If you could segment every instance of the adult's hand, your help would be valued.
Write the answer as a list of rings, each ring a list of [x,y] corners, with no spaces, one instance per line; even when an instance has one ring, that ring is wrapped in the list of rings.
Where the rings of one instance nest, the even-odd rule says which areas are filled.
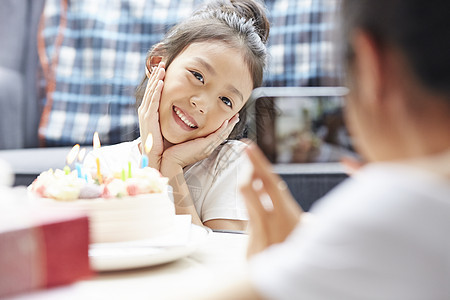
[[[163,152],[163,160],[169,161],[178,165],[183,168],[186,166],[201,160],[209,156],[229,135],[235,126],[239,121],[239,115],[237,114],[229,120],[226,120],[217,130],[205,137],[198,138],[172,146]]]
[[[302,214],[302,210],[290,193],[286,184],[280,177],[272,172],[270,163],[256,146],[252,144],[245,150],[253,166],[253,171],[250,180],[241,186],[241,192],[245,198],[249,216],[250,231],[249,244],[247,253],[248,257],[262,251],[273,244],[280,243],[284,241],[298,223]]]
[[[141,141],[141,152],[145,153],[144,147],[148,134],[151,133],[153,138],[153,145],[151,151],[147,154],[149,158],[149,166],[159,170],[163,152],[164,151],[163,140],[160,127],[159,116],[159,106],[164,83],[163,81],[165,74],[165,66],[164,62],[160,62],[157,67],[153,69],[151,75],[147,69],[146,72],[148,78],[149,78],[142,102],[138,109],[139,122]]]
[[[347,174],[350,176],[354,174],[361,168],[365,165],[365,162],[360,159],[352,158],[354,157],[345,156],[340,159],[340,163],[343,165],[346,170]]]

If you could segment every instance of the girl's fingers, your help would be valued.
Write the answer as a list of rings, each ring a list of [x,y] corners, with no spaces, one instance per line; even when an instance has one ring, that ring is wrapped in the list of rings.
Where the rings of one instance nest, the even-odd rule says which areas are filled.
[[[155,113],[158,111],[159,105],[159,100],[161,96],[162,86],[163,81],[165,74],[165,70],[161,68],[161,69],[158,70],[158,74],[156,75],[154,84],[152,87],[153,94],[151,98],[152,100],[149,105],[149,109],[151,114]],[[152,99],[155,99],[155,94],[157,94],[157,102],[156,102]],[[160,86],[160,87],[157,91],[158,86]]]
[[[239,121],[238,116],[236,116],[231,119],[231,123],[229,120],[225,120],[221,126],[215,131],[206,136],[197,138],[183,143],[179,145],[170,148],[169,152],[173,152],[172,156],[176,156],[179,162],[186,165],[195,161],[198,161],[208,156],[228,137],[232,130],[235,124]],[[158,92],[155,92],[155,95],[153,102],[155,102],[155,109],[160,96],[162,87],[158,87]],[[179,150],[173,150],[176,149],[181,149],[185,146],[185,149],[189,149],[189,151],[182,151],[179,153],[175,153]],[[156,95],[158,93],[158,98]]]
[[[152,96],[151,103],[149,111],[150,114],[155,114],[158,112],[161,94],[163,85],[163,81],[161,80],[159,80],[156,85],[155,90]]]
[[[154,91],[155,88],[158,82],[158,81],[163,79],[165,74],[165,70],[162,66],[161,68],[161,62],[158,66],[158,67],[155,68],[154,75],[151,80],[150,82],[150,79],[148,85],[150,85],[150,89],[149,87],[150,92]]]
[[[239,122],[239,113],[236,113],[229,121],[230,124],[234,124],[233,126]]]
[[[151,72],[151,77],[150,75],[148,85],[150,85],[150,83],[155,81],[155,79],[158,75],[158,73],[160,69],[164,69],[164,64],[165,63],[161,62],[156,66],[152,67],[153,68]]]
[[[239,114],[237,114],[230,119],[231,120],[226,120],[218,130],[216,131],[219,144],[223,142],[229,135],[232,131],[234,127],[239,121]]]
[[[149,101],[149,95],[151,92],[151,86],[154,81],[154,79],[158,70],[158,67],[151,67],[153,68],[150,74],[150,76],[147,75],[148,79],[145,92],[144,95],[143,100],[141,104],[142,107],[146,106]],[[146,72],[148,72],[148,70],[146,67]]]
[[[203,151],[209,155],[217,146],[218,146],[226,139],[231,132],[234,126],[237,123],[236,120],[234,124],[230,124],[229,120],[225,120],[221,127],[214,132],[203,138],[203,142],[205,151]]]
[[[155,74],[149,82],[147,88],[147,99],[146,103],[144,107],[145,110],[143,111],[148,111],[152,103],[151,100],[152,99],[155,92],[156,87],[159,81],[161,70],[163,70],[158,67],[155,70]]]
[[[163,79],[165,75],[164,65],[165,64],[161,62],[153,71],[149,80],[148,81],[146,90],[144,96],[143,103],[141,104],[143,112],[147,112],[149,109],[152,103],[151,99],[153,99],[153,95],[155,92],[156,86],[158,85],[159,81]]]

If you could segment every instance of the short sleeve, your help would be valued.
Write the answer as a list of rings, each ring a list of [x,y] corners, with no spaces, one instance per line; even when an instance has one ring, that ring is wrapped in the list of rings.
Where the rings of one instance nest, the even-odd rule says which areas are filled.
[[[243,177],[248,173],[246,169],[250,168],[250,163],[244,151],[246,144],[238,141],[231,141],[222,146],[210,170],[205,170],[205,172],[211,172],[212,178],[210,187],[207,187],[201,209],[201,217],[203,222],[213,219],[221,219],[248,220],[245,204],[239,190],[239,183],[243,181]]]

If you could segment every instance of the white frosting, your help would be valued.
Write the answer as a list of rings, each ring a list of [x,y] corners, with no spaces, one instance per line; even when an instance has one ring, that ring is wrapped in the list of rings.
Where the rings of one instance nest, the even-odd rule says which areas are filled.
[[[30,194],[37,205],[44,206],[48,209],[55,208],[70,210],[80,210],[86,213],[89,218],[90,233],[91,243],[101,243],[116,242],[146,239],[170,233],[174,228],[174,222],[175,210],[173,201],[169,199],[167,190],[168,186],[168,178],[162,176],[158,170],[146,168],[132,170],[132,178],[121,178],[107,177],[103,178],[104,184],[100,185],[90,176],[83,178],[78,178],[76,171],[68,172],[59,169],[42,172],[29,187]]]
[[[88,215],[90,224],[90,235],[91,243],[102,243],[126,241],[146,239],[155,237],[170,233],[174,228],[174,221],[175,211],[173,202],[169,198],[167,192],[163,193],[143,194],[133,196],[129,196],[118,198],[110,198],[82,199],[71,201],[58,201],[53,199],[36,197],[38,205],[42,205],[49,209],[53,208],[84,211]]]

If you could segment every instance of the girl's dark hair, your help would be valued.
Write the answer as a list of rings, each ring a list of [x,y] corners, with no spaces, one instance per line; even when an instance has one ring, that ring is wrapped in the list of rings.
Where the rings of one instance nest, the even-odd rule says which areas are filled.
[[[147,62],[151,56],[164,56],[167,69],[171,63],[189,44],[214,40],[223,42],[233,48],[242,49],[244,60],[248,67],[253,81],[253,88],[261,86],[267,57],[266,44],[269,33],[269,22],[267,18],[264,5],[257,0],[214,0],[208,2],[190,17],[170,29],[161,42],[153,47],[147,54]],[[235,127],[229,138],[238,138],[243,131],[246,121],[246,105],[239,113],[240,122]],[[145,92],[147,77],[145,76],[136,90],[136,106],[139,107]]]
[[[428,89],[450,97],[450,60],[448,56],[450,52],[450,0],[344,0],[342,10],[342,30],[346,43],[343,50],[347,63],[351,63],[354,54],[350,40],[353,29],[363,29],[372,35],[380,47],[393,46],[402,52],[415,75],[423,85]]]

